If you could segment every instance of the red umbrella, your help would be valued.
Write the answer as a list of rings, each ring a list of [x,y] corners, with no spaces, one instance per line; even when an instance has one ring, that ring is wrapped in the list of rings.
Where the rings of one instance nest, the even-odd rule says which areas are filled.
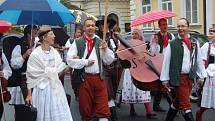
[[[12,27],[12,24],[8,22],[0,20],[0,33],[2,33],[6,31]]]
[[[176,14],[170,11],[164,10],[153,10],[155,11],[151,11],[144,14],[134,19],[131,24],[133,26],[137,26],[143,24],[151,23],[160,19],[164,18],[166,19],[176,16]]]

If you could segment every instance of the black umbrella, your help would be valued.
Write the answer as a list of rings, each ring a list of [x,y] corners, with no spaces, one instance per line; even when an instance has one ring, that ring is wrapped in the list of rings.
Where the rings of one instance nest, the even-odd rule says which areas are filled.
[[[61,27],[57,28],[52,28],[52,30],[55,35],[55,43],[59,45],[60,46],[64,46],[69,38],[69,37],[65,31],[64,32],[63,28],[59,28]]]

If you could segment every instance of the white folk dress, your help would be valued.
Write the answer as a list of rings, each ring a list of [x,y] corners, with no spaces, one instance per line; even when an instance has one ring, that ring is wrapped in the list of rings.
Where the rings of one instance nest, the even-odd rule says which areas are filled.
[[[208,75],[208,76],[205,81],[205,83],[203,89],[201,105],[201,107],[210,108],[211,108],[215,109],[215,63],[211,63],[211,65],[210,63],[206,70]],[[206,43],[202,46],[201,51],[202,49],[203,60],[206,60],[207,59],[208,49],[209,44],[207,43]],[[211,46],[210,55],[215,57],[215,44],[212,44]]]
[[[127,104],[131,104],[132,102],[132,104],[143,103],[150,102],[151,100],[150,91],[143,91],[137,88],[133,83],[129,69],[125,69],[123,75],[122,74],[123,81],[122,96],[122,102]]]
[[[41,49],[41,45],[34,50],[29,58],[28,63],[26,77],[27,75],[27,79],[28,89],[33,88],[32,97],[32,105],[37,108],[37,121],[73,121],[68,103],[66,97],[64,89],[59,79],[58,74],[61,71],[65,68],[65,65],[60,57],[59,53],[53,48],[48,52]]]

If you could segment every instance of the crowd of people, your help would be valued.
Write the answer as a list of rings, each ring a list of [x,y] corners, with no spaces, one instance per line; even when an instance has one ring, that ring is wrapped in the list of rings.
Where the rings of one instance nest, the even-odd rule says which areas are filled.
[[[14,47],[10,56],[7,58],[2,50],[1,55],[2,69],[0,72],[0,77],[10,80],[11,76],[20,84],[13,87],[8,87],[11,97],[9,104],[15,107],[15,121],[24,121],[24,113],[22,109],[26,106],[34,106],[37,110],[37,121],[73,121],[72,114],[69,106],[68,99],[64,90],[62,82],[59,77],[64,77],[64,75],[70,73],[72,88],[74,90],[75,98],[79,103],[79,109],[82,121],[90,121],[96,118],[98,121],[120,121],[116,111],[117,105],[119,108],[121,103],[130,104],[130,116],[138,115],[135,110],[134,104],[144,104],[147,118],[156,118],[156,112],[167,112],[160,103],[163,96],[165,97],[169,105],[169,109],[166,115],[165,121],[173,121],[179,110],[186,121],[194,121],[194,117],[191,109],[190,94],[194,81],[200,87],[201,97],[199,101],[199,108],[196,113],[196,121],[202,121],[202,115],[208,109],[215,109],[215,97],[214,93],[215,89],[215,71],[214,59],[215,53],[215,26],[209,29],[208,41],[201,48],[197,39],[189,34],[189,21],[184,18],[179,19],[177,23],[177,30],[178,34],[176,37],[168,31],[167,19],[160,19],[158,23],[160,31],[154,34],[151,38],[149,46],[145,51],[156,54],[157,53],[163,54],[164,58],[160,76],[158,81],[161,89],[153,92],[153,106],[151,109],[151,94],[150,90],[143,91],[137,88],[134,82],[134,78],[130,70],[132,65],[130,61],[122,60],[118,55],[120,46],[126,46],[119,36],[120,32],[120,28],[115,24],[111,23],[112,21],[107,20],[107,28],[104,28],[104,19],[96,21],[92,18],[87,18],[84,22],[82,26],[76,26],[74,37],[69,38],[62,50],[66,53],[66,58],[62,58],[59,53],[59,50],[53,47],[55,36],[53,32],[49,26],[43,26],[39,28],[34,25],[29,25],[24,28],[24,36],[20,38],[21,42]],[[146,40],[139,29],[132,27],[132,39],[127,42],[130,44],[137,41],[144,44]],[[132,48],[123,51],[131,52],[140,60],[144,60],[145,55],[137,52]],[[2,102],[0,108],[0,116],[2,117],[4,107]],[[106,34],[106,39],[102,41],[103,34]],[[96,27],[99,28],[96,33]]]

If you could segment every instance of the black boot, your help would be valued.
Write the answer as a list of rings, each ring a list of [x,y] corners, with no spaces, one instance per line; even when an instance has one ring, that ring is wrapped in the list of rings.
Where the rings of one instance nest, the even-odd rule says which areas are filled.
[[[160,103],[162,98],[162,94],[164,94],[160,91],[156,91],[154,96],[153,107],[153,111],[162,112],[166,112],[166,110],[161,107],[160,108]]]
[[[116,110],[116,108],[114,107],[110,107],[111,117],[111,121],[118,121]]]
[[[178,111],[179,110],[176,110],[170,107],[167,114],[165,121],[174,121],[174,119]]]
[[[193,118],[192,112],[188,112],[190,113],[185,113],[184,117],[185,121],[194,121],[194,116]]]

